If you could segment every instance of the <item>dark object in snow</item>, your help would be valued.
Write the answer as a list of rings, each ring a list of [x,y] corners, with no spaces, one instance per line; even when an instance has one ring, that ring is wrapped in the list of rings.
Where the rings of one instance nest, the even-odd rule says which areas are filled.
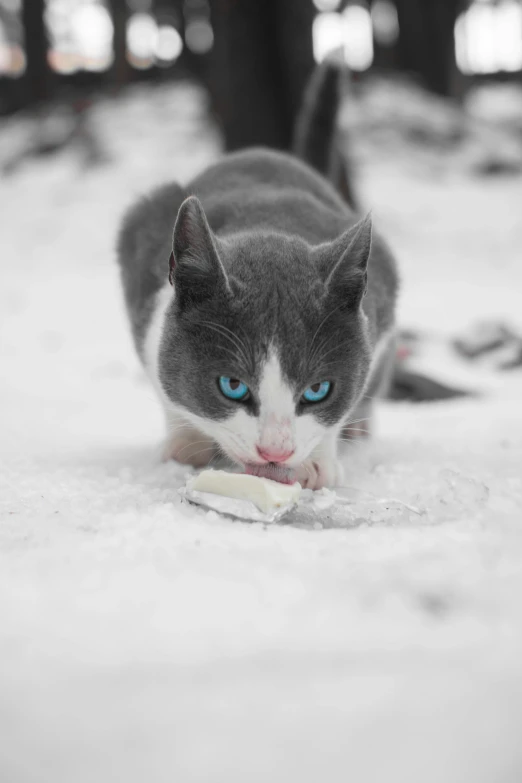
[[[410,330],[399,332],[395,367],[387,397],[393,400],[407,400],[413,402],[421,402],[436,401],[476,395],[474,391],[448,385],[415,370],[416,360],[421,358],[423,370],[430,351],[430,337]],[[469,363],[484,359],[492,370],[510,370],[522,367],[522,337],[511,328],[502,322],[488,321],[477,323],[450,342],[449,347],[462,359]],[[452,361],[451,350],[448,355],[448,363]]]
[[[440,401],[468,396],[473,396],[473,393],[462,389],[450,387],[424,375],[413,372],[403,368],[400,365],[395,368],[387,397],[392,400],[397,401],[424,402]]]
[[[430,344],[425,335],[415,331],[404,329],[398,333],[395,361],[395,365],[387,395],[388,399],[399,401],[407,401],[419,403],[453,399],[465,396],[473,396],[474,392],[457,387],[453,387],[415,370],[415,357],[424,357],[430,349]]]
[[[509,370],[518,368],[522,367],[522,341],[518,341],[518,345],[513,345],[514,350],[512,357],[506,358],[499,364],[499,368],[503,370]]]
[[[457,353],[469,360],[473,360],[484,355],[516,345],[515,355],[522,351],[522,338],[511,328],[500,322],[479,322],[453,341],[453,346]]]
[[[474,168],[475,173],[480,176],[518,176],[522,171],[522,160],[495,158],[490,157],[476,164]]]
[[[44,108],[30,114],[28,118],[28,129],[25,137],[16,149],[10,151],[0,162],[0,169],[3,175],[13,174],[24,162],[33,158],[44,157],[57,154],[67,148],[73,147],[80,153],[81,163],[86,168],[103,163],[109,159],[100,140],[94,131],[89,121],[90,100],[85,99],[59,104],[49,104]]]
[[[51,97],[53,79],[48,59],[49,39],[45,18],[46,4],[45,0],[29,0],[21,4],[21,12],[24,35],[26,45],[24,50],[26,63],[24,79],[28,98],[32,103],[37,104],[47,101]]]

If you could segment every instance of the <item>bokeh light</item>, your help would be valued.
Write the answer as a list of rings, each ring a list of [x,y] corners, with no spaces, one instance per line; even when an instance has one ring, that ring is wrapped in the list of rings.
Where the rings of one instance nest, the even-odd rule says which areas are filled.
[[[100,5],[85,5],[76,12],[71,20],[71,26],[76,41],[78,53],[84,68],[88,70],[105,70],[112,61],[113,24],[108,10]]]
[[[180,34],[172,25],[161,25],[158,29],[158,34],[156,43],[155,52],[159,64],[169,64],[175,61],[180,55],[183,49],[183,42]]]
[[[187,25],[185,31],[185,38],[187,46],[190,50],[196,54],[205,54],[212,48],[214,40],[213,30],[209,22],[205,17],[192,19]]]
[[[106,3],[101,0],[48,0],[45,16],[50,42],[49,61],[53,69],[61,74],[73,73],[79,70],[102,71],[109,69],[113,59],[113,23]]]
[[[127,44],[129,56],[144,63],[148,62],[152,63],[156,52],[158,37],[158,26],[153,16],[147,13],[136,13],[131,16],[127,25]]]
[[[314,57],[317,62],[321,62],[327,55],[343,46],[344,38],[343,40],[342,18],[340,14],[332,12],[325,12],[317,15],[314,21],[313,28],[313,39]]]
[[[392,46],[398,40],[399,32],[399,26],[397,9],[391,0],[375,0],[371,8],[371,17],[373,25],[373,32],[375,40],[383,46]]]
[[[146,69],[155,65],[168,66],[177,61],[185,46],[196,55],[206,55],[215,43],[208,0],[184,0],[177,9],[170,0],[121,0],[129,14],[126,33],[128,62],[135,68]],[[383,47],[392,47],[397,44],[400,32],[395,0],[352,0],[347,4],[341,0],[312,0],[318,12],[313,27],[313,43],[315,60],[320,61],[335,49],[353,70],[363,72],[371,68],[374,58],[373,41]],[[522,0],[473,0],[458,18],[455,27],[455,49],[457,64],[461,72],[467,75],[494,74],[500,72],[516,73],[522,70]],[[71,74],[82,70],[102,72],[108,70],[113,62],[113,23],[108,0],[46,0],[45,18],[50,44],[48,59],[52,69],[61,74]],[[21,75],[26,67],[21,18],[22,0],[0,0],[0,75],[13,77]],[[181,33],[181,13],[185,21],[184,40]]]
[[[348,66],[357,71],[367,70],[373,62],[373,41],[372,20],[369,10],[361,5],[349,5],[342,13],[334,12],[319,13],[314,21],[313,32],[314,58],[319,62],[332,52],[342,50],[344,58]]]
[[[370,67],[374,58],[372,20],[369,10],[365,7],[358,5],[350,5],[343,11],[343,27],[345,56],[348,66],[355,70],[364,71]]]
[[[458,18],[455,29],[456,54],[458,66],[464,74],[484,74],[502,71],[515,72],[522,69],[522,5],[516,0],[502,0],[497,4],[476,2]]]
[[[20,19],[21,5],[21,0],[0,0],[0,75],[10,77],[16,77],[22,75],[25,70],[26,61],[22,45],[22,31]]]

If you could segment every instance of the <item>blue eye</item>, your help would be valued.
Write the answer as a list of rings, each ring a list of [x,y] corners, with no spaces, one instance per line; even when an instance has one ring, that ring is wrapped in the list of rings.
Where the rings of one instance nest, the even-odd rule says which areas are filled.
[[[240,401],[244,400],[249,395],[249,389],[247,385],[240,380],[224,376],[220,376],[218,380],[220,390],[224,396],[231,400]]]
[[[331,384],[328,380],[323,382],[314,384],[305,390],[302,396],[302,402],[313,403],[319,402],[325,399],[329,393],[331,388]]]

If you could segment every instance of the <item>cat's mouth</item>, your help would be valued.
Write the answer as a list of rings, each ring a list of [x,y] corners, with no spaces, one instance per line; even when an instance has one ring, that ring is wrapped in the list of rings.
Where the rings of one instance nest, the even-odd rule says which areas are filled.
[[[293,469],[283,465],[269,462],[264,464],[249,463],[245,464],[245,473],[248,475],[252,475],[273,480],[283,484],[291,484],[295,483],[294,473]]]

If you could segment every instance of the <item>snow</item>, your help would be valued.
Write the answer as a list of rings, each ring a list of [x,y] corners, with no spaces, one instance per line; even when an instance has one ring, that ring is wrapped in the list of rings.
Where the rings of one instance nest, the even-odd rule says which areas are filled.
[[[374,441],[346,449],[347,487],[339,492],[348,503],[284,525],[241,524],[182,504],[176,493],[187,470],[158,462],[163,419],[133,351],[124,316],[113,250],[117,218],[133,196],[170,177],[188,178],[217,154],[218,137],[203,124],[200,95],[188,87],[135,90],[117,103],[97,106],[91,123],[103,136],[108,163],[87,169],[75,150],[27,164],[0,183],[0,324],[0,779],[9,783],[165,782],[358,781],[514,783],[521,779],[522,661],[522,381],[520,371],[501,374],[480,366],[465,373],[484,394],[476,398],[431,405],[386,404],[380,408]],[[520,177],[479,178],[464,166],[456,167],[376,147],[371,157],[367,138],[354,140],[363,197],[400,258],[403,278],[400,323],[447,335],[477,319],[502,317],[520,328],[521,254]]]

